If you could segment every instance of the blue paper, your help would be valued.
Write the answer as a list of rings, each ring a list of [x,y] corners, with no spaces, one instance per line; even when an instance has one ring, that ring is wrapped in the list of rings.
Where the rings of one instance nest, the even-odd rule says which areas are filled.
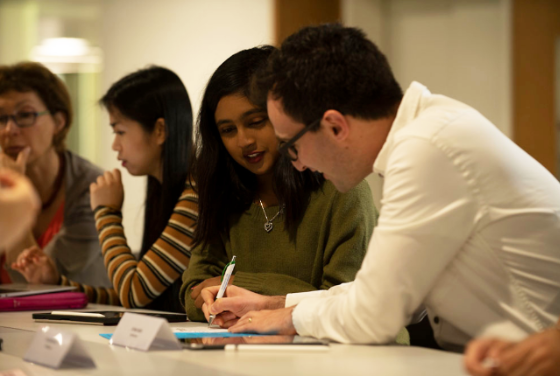
[[[177,332],[179,333],[174,333],[176,337],[180,339],[187,338],[221,338],[240,337],[257,336],[261,336],[264,334],[244,333],[240,333],[218,332],[214,333],[202,332]],[[113,334],[108,333],[99,335],[103,337],[110,340]]]

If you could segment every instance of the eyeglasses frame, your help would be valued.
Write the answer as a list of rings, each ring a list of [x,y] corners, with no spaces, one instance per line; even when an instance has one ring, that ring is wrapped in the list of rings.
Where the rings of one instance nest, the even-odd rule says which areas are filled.
[[[35,124],[38,117],[44,115],[48,114],[51,112],[49,110],[45,110],[43,111],[21,111],[23,112],[32,113],[36,116],[32,124],[28,125],[22,126],[19,125],[16,119],[17,114],[13,115],[3,115],[7,117],[7,120],[4,126],[0,122],[0,129],[4,129],[8,124],[9,120],[11,119],[18,128],[26,128],[31,127]]]
[[[323,116],[307,125],[299,132],[289,140],[283,143],[278,150],[282,154],[286,156],[293,162],[298,161],[298,152],[294,145],[303,135],[313,128],[319,123],[320,123],[323,118]],[[295,154],[295,158],[291,156],[290,150]]]

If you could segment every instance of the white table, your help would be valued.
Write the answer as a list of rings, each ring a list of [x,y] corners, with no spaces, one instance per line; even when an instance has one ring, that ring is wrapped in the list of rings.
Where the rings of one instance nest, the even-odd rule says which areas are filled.
[[[109,341],[99,336],[99,333],[113,333],[115,326],[98,326],[94,325],[37,323],[32,320],[30,312],[14,312],[12,313],[0,313],[0,336],[5,340],[4,353],[0,352],[0,371],[12,369],[22,369],[28,376],[69,374],[76,375],[188,375],[192,376],[229,375],[269,375],[273,376],[304,375],[338,376],[348,374],[355,376],[364,375],[372,376],[379,375],[416,375],[443,376],[466,375],[462,368],[462,355],[414,347],[390,346],[363,346],[332,344],[330,351],[318,353],[273,353],[269,352],[257,353],[240,353],[220,351],[162,351],[142,352],[109,345]],[[74,332],[81,338],[97,365],[96,369],[83,369],[77,368],[53,370],[26,362],[21,359],[35,331],[46,325]],[[90,304],[87,310],[113,310],[118,308]],[[172,327],[200,326],[205,324],[199,323],[171,323]]]

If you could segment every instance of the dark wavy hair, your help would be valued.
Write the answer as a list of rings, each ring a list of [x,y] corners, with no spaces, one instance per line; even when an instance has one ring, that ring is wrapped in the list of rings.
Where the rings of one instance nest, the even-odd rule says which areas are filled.
[[[375,44],[370,41],[360,29],[342,26],[338,24],[323,24],[325,25],[306,27],[288,37],[282,44],[280,48],[271,55],[266,68],[261,70],[255,80],[255,94],[261,98],[266,98],[269,92],[275,99],[282,101],[284,112],[295,120],[305,124],[309,124],[322,116],[327,109],[334,109],[344,114],[363,119],[374,120],[394,115],[403,96],[402,90],[394,77],[386,58],[380,51]],[[321,124],[317,125],[312,131],[317,131]]]
[[[115,108],[126,117],[138,122],[147,133],[153,133],[157,119],[161,118],[165,120],[166,138],[162,148],[162,184],[154,177],[148,175],[144,228],[140,257],[144,256],[164,231],[190,174],[190,165],[193,152],[193,128],[192,111],[188,93],[180,78],[172,71],[163,67],[153,66],[127,75],[112,85],[106,94],[101,98],[100,103],[110,111]],[[159,309],[182,311],[181,306],[173,303],[177,300],[179,285],[167,290],[149,306]]]
[[[215,112],[219,102],[224,96],[240,94],[248,98],[258,107],[267,110],[262,105],[257,106],[252,93],[252,83],[256,72],[266,66],[267,60],[275,48],[271,46],[261,46],[237,52],[221,64],[210,79],[204,94],[198,119],[197,139],[198,153],[195,170],[199,203],[199,217],[195,237],[196,244],[207,244],[228,233],[230,216],[247,210],[254,199],[257,188],[257,179],[255,175],[237,163],[230,155],[223,144],[215,120]],[[321,187],[324,180],[321,176],[310,171],[299,172],[291,164],[288,158],[280,156],[274,167],[274,189],[281,205],[285,205],[284,218],[285,228],[289,231],[291,240],[295,239],[298,225],[308,205],[310,194]],[[259,103],[267,102],[260,97]]]

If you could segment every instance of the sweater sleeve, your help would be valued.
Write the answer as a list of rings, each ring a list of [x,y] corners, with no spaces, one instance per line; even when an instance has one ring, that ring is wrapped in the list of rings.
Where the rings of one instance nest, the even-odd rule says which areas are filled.
[[[194,301],[191,297],[191,292],[192,288],[207,279],[221,275],[223,269],[228,262],[226,252],[221,244],[213,243],[214,244],[204,246],[198,245],[193,249],[191,257],[190,266],[183,275],[183,283],[179,295],[188,317],[192,321],[206,321],[202,310],[195,307]]]
[[[238,286],[263,295],[285,295],[291,293],[308,292],[306,291],[316,290],[316,287],[311,284],[300,279],[289,275],[277,273],[258,273],[238,272],[235,276],[234,284]]]
[[[69,280],[66,276],[61,276],[60,285],[65,286],[73,286],[77,288],[77,291],[85,293],[90,303],[102,304],[119,306],[120,302],[116,291],[112,288],[99,287],[95,287],[83,284]]]
[[[322,282],[320,288],[325,290],[338,285],[354,280],[365,256],[372,233],[377,222],[378,213],[374,205],[371,191],[366,181],[362,181],[359,185],[346,193],[336,192],[333,198],[330,215],[324,219],[323,225],[328,235],[325,244]]]
[[[95,211],[96,226],[98,231],[105,266],[111,281],[120,301],[124,307],[131,308],[146,306],[159,296],[181,276],[188,266],[191,254],[191,247],[198,214],[198,198],[192,187],[187,186],[175,207],[168,223],[163,232],[147,253],[138,261],[132,254],[125,237],[122,224],[122,215],[120,211],[105,207],[98,207]]]

